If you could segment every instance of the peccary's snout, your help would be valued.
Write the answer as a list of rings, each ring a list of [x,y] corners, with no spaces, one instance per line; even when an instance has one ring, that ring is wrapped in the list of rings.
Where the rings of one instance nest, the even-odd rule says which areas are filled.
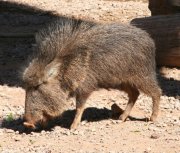
[[[36,124],[34,120],[33,122],[31,115],[29,114],[25,114],[24,117],[24,121],[23,125],[27,128],[34,129],[36,129],[35,123]]]
[[[32,129],[36,129],[36,126],[34,124],[26,122],[24,122],[23,125],[28,128]]]
[[[35,130],[35,129],[44,128],[47,126],[47,123],[49,119],[48,118],[45,114],[41,113],[43,114],[40,116],[36,116],[28,114],[25,114],[24,117],[24,121],[23,125],[27,128]]]

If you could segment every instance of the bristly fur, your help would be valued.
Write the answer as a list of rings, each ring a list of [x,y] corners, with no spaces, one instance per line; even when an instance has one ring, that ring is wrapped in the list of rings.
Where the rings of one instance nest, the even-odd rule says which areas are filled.
[[[113,88],[123,90],[128,93],[129,99],[128,105],[121,119],[124,120],[126,119],[139,94],[139,89],[153,99],[153,112],[151,118],[152,121],[157,117],[161,92],[156,77],[155,50],[155,46],[154,42],[146,32],[133,26],[116,23],[103,25],[94,25],[90,23],[74,21],[69,19],[70,20],[59,20],[51,24],[46,28],[41,30],[36,36],[37,47],[36,45],[37,54],[30,64],[24,72],[23,79],[27,85],[26,94],[26,114],[27,118],[30,122],[37,121],[38,118],[42,118],[42,112],[46,114],[46,116],[55,116],[64,109],[66,104],[66,99],[69,95],[73,95],[76,98],[78,107],[79,106],[83,105],[90,94],[94,91],[100,88]],[[35,115],[31,112],[36,112],[36,115]]]
[[[60,20],[56,20],[38,32],[35,37],[36,41],[36,43],[33,48],[34,52],[30,59],[29,66],[24,69],[23,75],[23,79],[24,83],[29,85],[30,86],[36,86],[43,83],[44,81],[45,70],[46,66],[57,59],[59,59],[70,54],[71,54],[72,50],[73,52],[77,46],[78,42],[78,37],[80,37],[80,35],[94,26],[94,24],[89,22],[84,22],[80,20],[66,19],[62,19]]]
[[[88,22],[83,22],[79,20],[65,19],[61,19],[63,20],[57,20],[51,23],[48,27],[43,29],[36,34],[36,49],[38,50],[39,58],[44,59],[46,59],[46,62],[53,59],[58,56],[61,57],[66,55],[70,53],[71,50],[73,50],[78,41],[78,37],[83,33],[93,27],[93,24]]]

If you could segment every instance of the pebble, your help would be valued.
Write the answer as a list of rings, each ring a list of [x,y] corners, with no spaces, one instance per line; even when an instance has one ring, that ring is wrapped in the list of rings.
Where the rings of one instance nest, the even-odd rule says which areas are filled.
[[[160,128],[150,126],[149,128],[148,126],[148,130],[152,131],[156,131],[161,132],[166,131],[164,129],[160,129]]]
[[[79,135],[83,136],[84,135],[84,131],[79,131]]]
[[[78,135],[79,133],[77,130],[71,133],[74,135]]]
[[[167,127],[167,124],[165,123],[157,123],[156,126],[159,127]]]
[[[153,133],[150,138],[155,139],[157,139],[161,136],[156,133]]]
[[[14,133],[14,130],[10,129],[6,129],[5,132],[8,133]]]
[[[83,125],[87,124],[87,121],[85,120],[81,122],[81,125]]]
[[[0,131],[0,136],[2,136],[4,134],[3,131]]]
[[[19,131],[15,131],[15,134],[19,134]]]
[[[174,106],[176,108],[174,109],[180,110],[180,100],[177,100]]]
[[[71,135],[70,131],[66,131],[64,134],[68,136]]]
[[[20,141],[21,140],[20,137],[14,136],[15,137],[11,137],[16,141]]]
[[[45,129],[44,131],[43,129],[41,132],[42,135],[46,133]]]
[[[91,132],[95,132],[96,130],[97,129],[93,128],[92,127]]]
[[[145,149],[144,153],[148,153],[151,152],[151,147],[149,147]]]

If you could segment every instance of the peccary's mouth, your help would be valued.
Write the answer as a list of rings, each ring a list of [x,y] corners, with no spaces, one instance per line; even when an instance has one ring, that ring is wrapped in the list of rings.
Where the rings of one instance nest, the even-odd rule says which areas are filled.
[[[32,129],[36,129],[36,126],[32,123],[24,122],[23,125],[28,128]]]
[[[37,116],[35,121],[33,118],[30,117],[29,119],[29,114],[28,114],[26,115],[25,115],[23,124],[26,128],[34,130],[43,129],[41,128],[46,128],[47,124],[47,123],[49,119],[45,114],[42,114],[39,118],[41,119],[36,119],[38,118]]]
[[[37,122],[38,124],[37,120],[33,120],[33,119],[29,114],[25,114],[24,119],[23,125],[27,128],[29,129],[36,130],[38,126],[36,125],[38,125]]]
[[[26,122],[26,120],[23,124],[26,128],[34,130],[38,130],[46,127],[46,123],[45,123],[41,121],[40,121],[36,123]]]

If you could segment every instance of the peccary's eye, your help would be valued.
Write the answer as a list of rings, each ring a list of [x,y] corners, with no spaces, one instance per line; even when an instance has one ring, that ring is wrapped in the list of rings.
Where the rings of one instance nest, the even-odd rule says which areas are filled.
[[[42,82],[44,83],[42,84],[47,84],[49,82],[46,80]]]

